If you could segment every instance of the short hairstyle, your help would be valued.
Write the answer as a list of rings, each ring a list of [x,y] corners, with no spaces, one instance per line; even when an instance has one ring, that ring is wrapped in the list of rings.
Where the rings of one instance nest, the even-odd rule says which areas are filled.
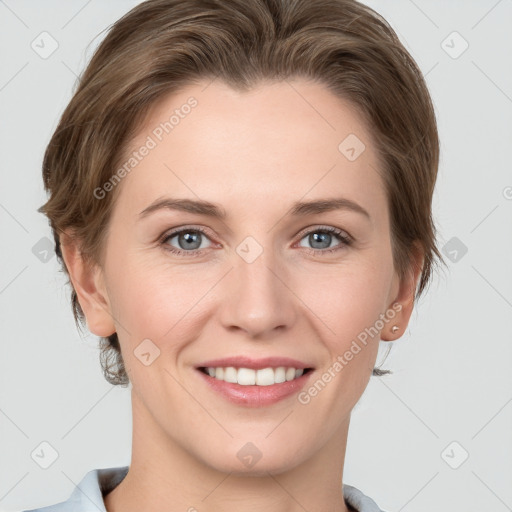
[[[131,141],[157,101],[201,80],[218,78],[235,90],[246,91],[266,80],[281,81],[291,78],[303,78],[321,83],[338,97],[349,102],[364,121],[375,144],[387,193],[394,265],[401,278],[413,267],[413,241],[420,244],[424,257],[415,299],[422,293],[430,280],[435,262],[444,262],[436,244],[431,207],[439,160],[439,142],[434,108],[422,73],[389,24],[370,7],[352,0],[149,0],[138,5],[113,24],[86,67],[46,149],[43,162],[43,180],[49,199],[38,209],[48,217],[55,241],[55,251],[65,273],[69,276],[60,247],[60,234],[67,229],[79,245],[82,256],[87,263],[102,264],[109,220],[120,186],[99,200],[95,191],[109,180],[122,161]],[[116,333],[100,340],[100,358],[105,378],[110,384],[127,386],[129,382],[121,354],[118,337]],[[84,321],[84,315],[71,282],[72,309],[77,326]],[[381,375],[390,371],[374,369],[373,375]]]

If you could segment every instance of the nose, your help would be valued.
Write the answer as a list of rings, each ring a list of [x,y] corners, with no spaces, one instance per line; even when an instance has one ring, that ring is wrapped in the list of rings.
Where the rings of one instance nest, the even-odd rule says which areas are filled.
[[[285,330],[290,329],[297,317],[296,298],[292,290],[289,274],[282,263],[273,258],[270,250],[265,249],[254,261],[247,260],[235,253],[233,259],[233,268],[224,281],[220,318],[223,325],[226,329],[233,331],[238,330],[245,332],[249,338],[267,339],[282,335]]]

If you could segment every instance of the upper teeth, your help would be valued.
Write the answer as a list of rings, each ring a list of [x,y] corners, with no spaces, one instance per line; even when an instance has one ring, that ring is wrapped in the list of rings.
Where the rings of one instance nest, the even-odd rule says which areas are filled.
[[[266,386],[293,380],[294,379],[300,377],[305,370],[288,367],[266,368],[257,370],[246,368],[224,367],[207,367],[207,372],[211,377],[231,383],[237,383],[241,385],[255,385]]]

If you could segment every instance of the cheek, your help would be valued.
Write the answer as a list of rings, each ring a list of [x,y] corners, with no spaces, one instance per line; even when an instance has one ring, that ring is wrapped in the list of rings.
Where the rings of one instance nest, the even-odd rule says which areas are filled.
[[[110,268],[109,283],[113,297],[112,306],[113,314],[119,327],[118,332],[128,358],[144,339],[150,339],[166,357],[177,356],[189,340],[197,336],[201,324],[196,320],[207,300],[208,293],[218,280],[218,271],[205,269],[201,270],[190,265],[172,266],[160,258],[155,262],[136,255],[131,255],[127,252],[125,258],[116,260],[116,266]]]
[[[170,269],[150,265],[139,260],[126,258],[111,272],[109,282],[113,299],[111,305],[117,328],[124,364],[131,381],[137,389],[162,389],[166,386],[159,379],[167,380],[164,371],[171,361],[175,360],[194,332],[194,306],[205,292],[200,290],[205,286],[196,283],[194,287],[190,280],[179,276]]]
[[[359,398],[367,385],[376,361],[380,340],[380,332],[382,328],[381,314],[386,312],[389,288],[393,273],[392,259],[385,257],[385,252],[381,250],[379,258],[363,257],[344,266],[334,267],[325,270],[321,273],[304,273],[303,286],[299,296],[308,297],[307,305],[321,321],[316,322],[322,333],[322,341],[329,354],[329,358],[319,374],[320,381],[316,387],[322,390],[324,385],[330,389],[324,396],[338,413],[335,417],[343,417]],[[310,389],[311,393],[304,397],[307,400],[316,393],[316,389]],[[339,400],[342,395],[345,399]]]
[[[386,301],[389,291],[392,273],[392,266],[385,262],[378,265],[363,264],[332,268],[327,271],[305,273],[301,280],[302,284],[300,294],[313,314],[319,318],[324,326],[324,331],[333,348],[342,350],[345,344],[356,337],[364,330],[374,325],[387,306]]]
[[[334,429],[339,427],[339,422],[348,415],[365,390],[375,365],[380,339],[380,329],[375,329],[381,314],[385,312],[389,280],[389,268],[384,265],[373,267],[365,264],[364,268],[338,269],[303,280],[301,295],[312,299],[307,304],[317,318],[316,325],[323,344],[329,355],[318,372],[315,380],[310,382],[299,396],[299,402],[318,411],[329,409],[329,418],[326,422],[326,428]]]

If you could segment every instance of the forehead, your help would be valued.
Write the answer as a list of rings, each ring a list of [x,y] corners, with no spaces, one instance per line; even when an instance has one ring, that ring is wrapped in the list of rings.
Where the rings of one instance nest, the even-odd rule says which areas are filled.
[[[139,153],[137,160],[122,184],[124,197],[133,205],[142,206],[167,193],[174,196],[199,197],[203,199],[227,202],[243,197],[252,200],[254,207],[271,198],[296,200],[306,195],[312,196],[343,194],[370,204],[382,202],[385,191],[378,172],[379,164],[369,130],[353,105],[335,96],[322,84],[301,80],[262,83],[248,92],[238,92],[219,80],[188,86],[163,98],[153,107],[124,156],[125,164],[134,151]]]

